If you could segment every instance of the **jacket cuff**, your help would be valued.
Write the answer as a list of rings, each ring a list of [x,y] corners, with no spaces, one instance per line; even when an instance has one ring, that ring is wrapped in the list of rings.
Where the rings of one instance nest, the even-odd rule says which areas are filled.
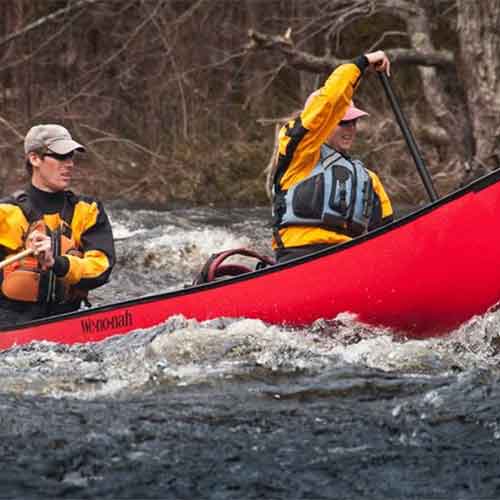
[[[358,67],[361,72],[362,74],[368,66],[369,64],[369,62],[366,56],[365,55],[361,55],[354,60],[354,64]]]
[[[62,278],[63,277],[68,273],[70,265],[69,261],[70,260],[63,256],[59,256],[55,257],[55,262],[53,268],[53,270],[55,274],[58,278]]]

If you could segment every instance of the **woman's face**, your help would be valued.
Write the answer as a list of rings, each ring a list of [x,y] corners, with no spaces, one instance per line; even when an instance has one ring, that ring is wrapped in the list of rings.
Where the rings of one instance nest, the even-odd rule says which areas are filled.
[[[357,119],[352,120],[339,122],[338,126],[334,129],[326,141],[328,145],[332,147],[336,150],[343,153],[348,153],[352,147],[356,134],[356,125]]]

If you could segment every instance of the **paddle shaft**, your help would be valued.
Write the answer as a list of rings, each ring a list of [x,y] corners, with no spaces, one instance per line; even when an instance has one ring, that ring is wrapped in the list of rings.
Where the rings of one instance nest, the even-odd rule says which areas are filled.
[[[27,249],[17,254],[11,256],[0,262],[0,269],[1,269],[10,264],[30,255],[34,253],[33,249]]]
[[[378,74],[395,115],[411,154],[415,162],[419,174],[431,201],[436,201],[438,197],[428,170],[419,151],[418,147],[397,99],[392,88],[389,78],[386,73],[380,72]]]

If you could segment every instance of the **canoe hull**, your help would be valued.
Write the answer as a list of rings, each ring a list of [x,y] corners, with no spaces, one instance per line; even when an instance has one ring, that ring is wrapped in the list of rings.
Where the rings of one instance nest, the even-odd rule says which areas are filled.
[[[45,340],[70,344],[95,341],[141,328],[152,327],[177,314],[200,321],[220,317],[236,317],[257,318],[270,323],[301,327],[309,325],[319,318],[331,319],[343,312],[354,313],[360,321],[375,326],[382,326],[411,337],[421,338],[446,334],[475,315],[483,314],[500,300],[500,231],[495,229],[500,211],[500,175],[497,171],[461,190],[403,219],[344,245],[274,267],[222,281],[102,307],[31,323],[0,333],[0,349],[37,340]]]

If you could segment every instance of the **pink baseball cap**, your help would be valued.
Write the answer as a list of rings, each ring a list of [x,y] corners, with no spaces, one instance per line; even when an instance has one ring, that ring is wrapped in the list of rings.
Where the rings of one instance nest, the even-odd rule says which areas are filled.
[[[352,101],[351,102],[344,116],[341,121],[349,121],[354,120],[363,116],[367,116],[370,114],[358,108],[354,105]]]

